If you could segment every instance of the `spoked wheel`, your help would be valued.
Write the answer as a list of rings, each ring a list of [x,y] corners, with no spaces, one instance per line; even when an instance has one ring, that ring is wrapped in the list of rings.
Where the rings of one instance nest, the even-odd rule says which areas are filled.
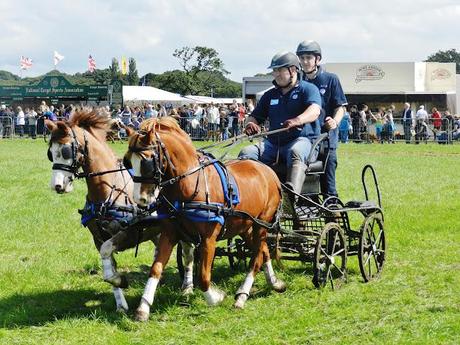
[[[314,271],[313,284],[318,288],[324,288],[329,282],[332,289],[338,288],[342,283],[346,281],[347,276],[346,271],[347,249],[346,245],[347,245],[343,231],[337,223],[327,223],[324,228],[316,244],[315,253]]]
[[[385,245],[386,247],[383,222],[381,214],[377,212],[375,212],[367,216],[362,226],[359,242],[359,248],[358,257],[361,274],[365,282],[367,282],[378,277],[382,271],[385,259]]]

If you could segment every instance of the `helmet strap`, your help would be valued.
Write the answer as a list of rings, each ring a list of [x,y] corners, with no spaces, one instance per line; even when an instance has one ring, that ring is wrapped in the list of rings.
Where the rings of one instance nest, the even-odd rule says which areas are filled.
[[[315,67],[312,71],[304,71],[305,75],[306,75],[307,79],[311,80],[315,78],[317,76],[318,72],[318,67],[316,64]]]

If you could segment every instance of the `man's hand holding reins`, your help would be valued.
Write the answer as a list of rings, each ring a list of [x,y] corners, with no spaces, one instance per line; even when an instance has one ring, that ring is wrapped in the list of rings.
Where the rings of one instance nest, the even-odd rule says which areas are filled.
[[[258,125],[254,122],[248,122],[246,125],[245,130],[244,128],[244,133],[250,136],[259,133],[261,130],[260,126]]]
[[[283,127],[288,129],[297,128],[303,125],[302,120],[297,117],[294,118],[286,120],[283,124]]]

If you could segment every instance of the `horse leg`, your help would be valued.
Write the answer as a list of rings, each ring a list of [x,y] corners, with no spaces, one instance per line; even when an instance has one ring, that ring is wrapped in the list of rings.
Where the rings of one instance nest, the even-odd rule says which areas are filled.
[[[127,312],[129,308],[125,298],[123,292],[122,288],[127,287],[128,283],[125,277],[120,275],[116,270],[116,263],[113,254],[117,249],[117,243],[125,238],[126,234],[127,233],[121,232],[116,235],[103,243],[100,249],[100,253],[102,261],[103,273],[103,277],[105,281],[113,285],[112,289],[115,297],[117,311],[122,312]]]
[[[216,241],[218,230],[216,226],[214,233],[210,237],[206,238],[202,245],[201,252],[200,277],[200,287],[204,294],[205,299],[208,305],[212,306],[222,302],[225,296],[225,293],[216,288],[212,287],[210,283],[211,281],[211,273],[212,263],[214,259]]]
[[[285,285],[282,281],[278,280],[274,274],[270,259],[268,247],[266,243],[266,230],[262,228],[253,227],[253,255],[251,259],[250,266],[251,268],[245,279],[245,280],[236,293],[236,300],[233,307],[240,308],[244,308],[245,303],[247,300],[254,282],[255,276],[260,270],[261,267],[264,263],[264,271],[270,274],[265,273],[266,278],[270,285],[278,291],[285,291]]]
[[[263,250],[263,257],[264,261],[263,268],[264,273],[267,284],[273,288],[276,292],[284,292],[286,289],[286,285],[281,279],[277,278],[274,272],[272,264],[270,257],[269,250],[267,245],[265,241],[263,244],[262,242]]]
[[[182,255],[184,263],[184,277],[181,289],[184,295],[188,295],[193,293],[193,276],[194,254],[194,246],[185,242],[181,242],[182,246]]]
[[[128,283],[125,277],[120,275],[116,270],[115,261],[113,257],[113,253],[119,250],[119,244],[127,239],[127,233],[124,231],[120,231],[110,239],[103,243],[100,249],[100,253],[102,261],[103,275],[104,281],[108,282],[114,286],[124,288],[128,287]]]
[[[170,257],[173,248],[177,241],[170,232],[164,231],[160,237],[157,255],[150,271],[150,276],[148,280],[138,308],[135,313],[135,321],[148,321],[150,312],[150,308],[153,303],[154,297],[162,272]]]

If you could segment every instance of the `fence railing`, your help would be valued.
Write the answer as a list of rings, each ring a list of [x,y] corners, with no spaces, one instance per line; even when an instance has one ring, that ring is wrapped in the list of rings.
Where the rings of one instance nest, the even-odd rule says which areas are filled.
[[[452,143],[460,139],[460,128],[455,123],[453,119],[445,118],[440,119],[434,118],[429,118],[425,120],[411,119],[413,120],[405,120],[402,118],[394,118],[392,123],[379,123],[369,120],[365,126],[358,121],[352,122],[352,128],[349,135],[349,140],[356,142],[365,142],[369,143],[376,142],[395,142],[400,141],[408,143],[432,142],[445,143]]]
[[[348,134],[348,140],[355,142],[364,142],[368,143],[377,142],[389,142],[426,143],[430,142],[449,143],[460,142],[460,121],[449,118],[435,119],[437,118],[429,118],[424,121],[415,119],[407,121],[401,118],[394,118],[393,124],[385,123],[379,123],[369,120],[365,126],[361,123],[352,121],[351,129]],[[181,117],[178,120],[182,129],[188,133],[193,140],[203,140],[216,141],[223,140],[241,134],[244,127],[244,123],[236,118],[230,117],[224,120],[220,119],[218,123],[212,123],[205,119],[200,119],[191,117]],[[19,127],[15,125],[15,118],[8,116],[0,116],[0,138],[11,138],[21,136],[35,137],[38,135],[46,135],[47,130],[42,117],[37,118],[35,125],[30,125],[27,118],[25,126]]]

